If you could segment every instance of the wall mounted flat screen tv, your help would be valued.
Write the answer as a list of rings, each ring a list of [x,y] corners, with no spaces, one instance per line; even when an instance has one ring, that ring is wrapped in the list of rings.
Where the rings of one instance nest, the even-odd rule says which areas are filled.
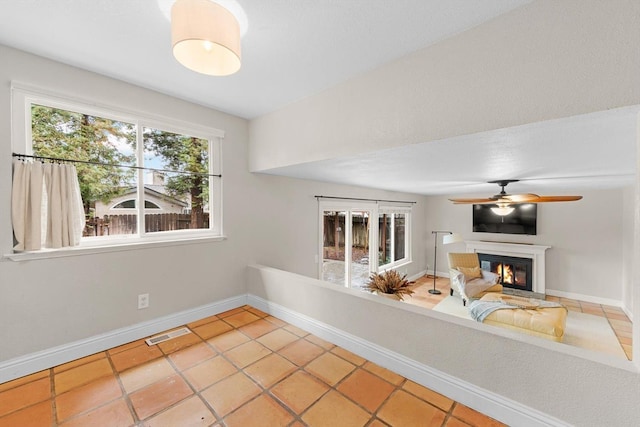
[[[496,205],[473,204],[473,231],[477,232],[533,235],[537,235],[537,204],[524,204],[512,205],[515,209],[511,214],[504,216],[500,216],[492,212],[490,209]]]

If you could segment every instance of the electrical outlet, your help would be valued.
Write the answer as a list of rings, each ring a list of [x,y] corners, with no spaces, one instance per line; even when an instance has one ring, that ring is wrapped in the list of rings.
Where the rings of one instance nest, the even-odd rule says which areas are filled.
[[[138,309],[144,309],[149,307],[149,295],[147,292],[146,294],[142,294],[138,295]]]

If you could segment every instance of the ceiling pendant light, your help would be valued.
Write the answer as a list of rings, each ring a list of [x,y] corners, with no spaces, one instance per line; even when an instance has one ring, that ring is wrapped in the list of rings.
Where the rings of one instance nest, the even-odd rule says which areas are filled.
[[[234,15],[225,8],[209,0],[177,0],[171,10],[171,22],[173,53],[175,58],[183,65],[191,70],[204,74],[216,76],[226,76],[237,72],[241,66],[240,28],[237,20]]]

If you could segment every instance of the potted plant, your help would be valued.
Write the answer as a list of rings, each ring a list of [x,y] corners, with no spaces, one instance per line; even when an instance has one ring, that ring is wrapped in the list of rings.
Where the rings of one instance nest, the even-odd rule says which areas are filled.
[[[406,274],[402,275],[394,270],[388,270],[381,274],[375,273],[370,276],[369,281],[365,284],[364,289],[385,296],[399,300],[403,300],[404,296],[413,294],[415,292],[410,287],[412,283],[406,280]]]

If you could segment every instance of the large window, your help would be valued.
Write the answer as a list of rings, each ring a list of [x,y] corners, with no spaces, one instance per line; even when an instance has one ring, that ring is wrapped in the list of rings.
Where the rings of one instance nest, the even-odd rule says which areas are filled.
[[[66,160],[76,165],[86,220],[81,246],[111,245],[136,239],[142,241],[185,239],[221,235],[221,216],[220,131],[127,113],[33,93],[27,90],[13,88],[14,106],[13,152],[21,154]]]
[[[411,261],[410,252],[410,206],[391,206],[374,203],[335,201],[327,200],[320,203],[320,255],[319,277],[323,280],[349,287],[358,288],[367,283],[371,273],[398,267]]]

